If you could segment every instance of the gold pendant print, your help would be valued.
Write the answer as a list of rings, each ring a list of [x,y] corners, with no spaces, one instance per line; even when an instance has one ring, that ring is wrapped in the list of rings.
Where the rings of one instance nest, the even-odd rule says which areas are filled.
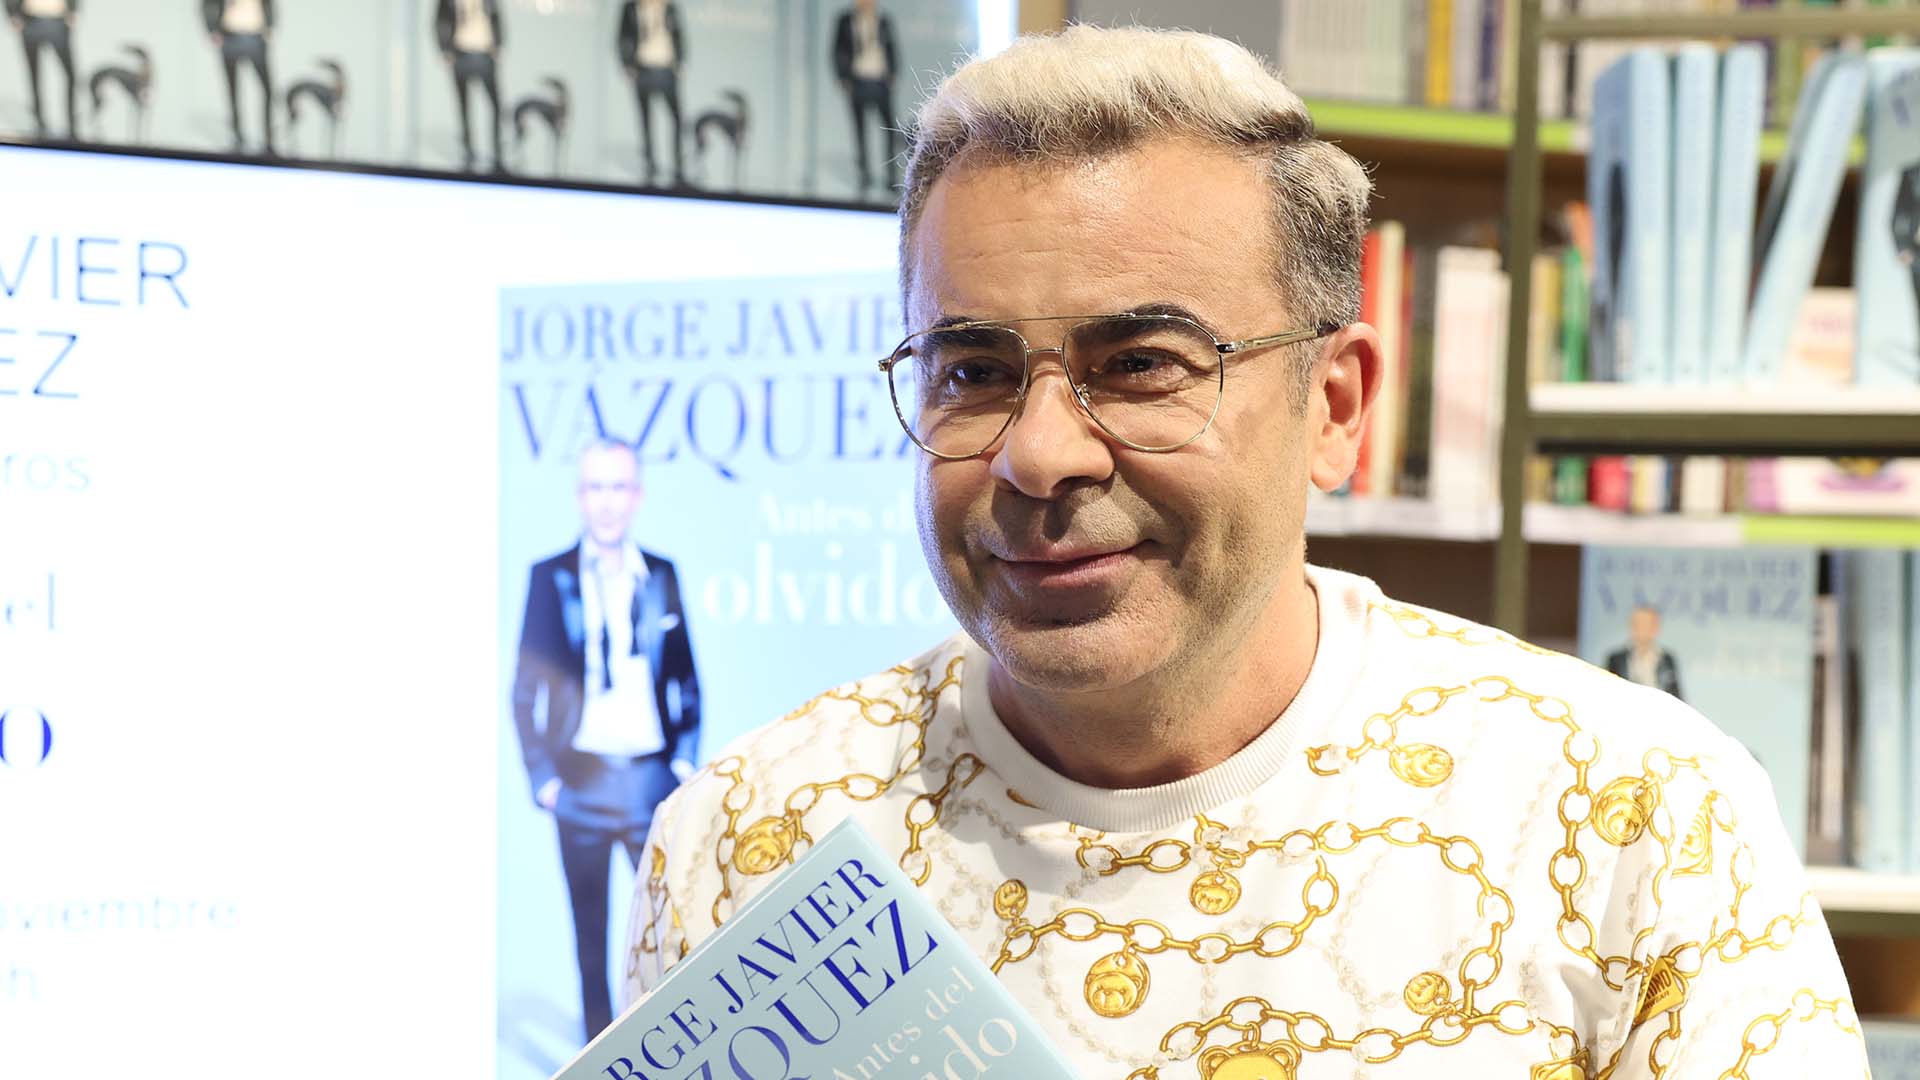
[[[736,869],[747,875],[765,874],[785,864],[791,853],[796,839],[794,823],[788,818],[769,816],[760,819],[749,826],[737,838],[732,860]]]
[[[1028,891],[1023,882],[1017,879],[1009,879],[1001,884],[994,892],[993,905],[996,915],[1002,919],[1011,922],[1016,922],[1023,916],[1028,900]]]
[[[1534,1065],[1529,1071],[1529,1080],[1586,1080],[1586,1072],[1580,1058],[1568,1058]]]
[[[1449,752],[1437,745],[1417,744],[1395,745],[1390,749],[1389,764],[1394,774],[1407,783],[1417,787],[1434,787],[1446,781],[1453,772],[1454,760]]]
[[[1682,1004],[1687,996],[1685,977],[1679,972],[1671,956],[1661,956],[1650,965],[1644,978],[1634,1022],[1637,1026]]]
[[[1267,1045],[1244,1043],[1229,1047],[1213,1046],[1200,1054],[1199,1071],[1203,1080],[1295,1080],[1299,1054],[1293,1047],[1280,1044]]]
[[[1446,977],[1437,972],[1428,971],[1414,976],[1405,987],[1403,997],[1407,1005],[1414,1013],[1424,1016],[1436,1016],[1452,1011],[1451,988]]]
[[[1149,989],[1150,975],[1146,965],[1130,949],[1122,949],[1095,962],[1089,970],[1084,987],[1085,999],[1094,1012],[1105,1018],[1120,1018],[1135,1012],[1144,1000]]]
[[[1595,830],[1606,842],[1625,848],[1637,841],[1646,830],[1659,799],[1657,790],[1640,777],[1622,777],[1611,782],[1601,789],[1594,801],[1592,821]]]
[[[1236,906],[1242,894],[1242,886],[1237,878],[1226,870],[1214,869],[1198,874],[1190,890],[1190,901],[1195,910],[1203,914],[1216,916],[1225,914]]]
[[[1676,861],[1675,876],[1701,876],[1709,874],[1712,869],[1712,832],[1714,824],[1709,804],[1703,804],[1693,821],[1679,850]]]

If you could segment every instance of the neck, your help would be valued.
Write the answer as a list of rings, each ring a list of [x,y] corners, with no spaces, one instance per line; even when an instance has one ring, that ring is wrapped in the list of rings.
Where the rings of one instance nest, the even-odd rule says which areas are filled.
[[[1055,693],[1019,685],[996,661],[989,674],[989,698],[1007,730],[1036,758],[1064,776],[1087,785],[1111,789],[1143,788],[1173,782],[1217,766],[1254,740],[1278,718],[1299,691],[1311,669],[1319,638],[1318,598],[1299,567],[1294,568],[1252,616],[1227,627],[1216,638],[1225,646],[1211,655],[1177,658],[1155,673],[1126,686],[1089,692]]]

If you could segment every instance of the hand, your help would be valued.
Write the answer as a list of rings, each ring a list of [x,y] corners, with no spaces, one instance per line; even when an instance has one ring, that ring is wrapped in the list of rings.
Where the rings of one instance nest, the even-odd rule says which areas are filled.
[[[8,21],[16,31],[22,30],[24,26],[24,19],[19,16],[11,16]]]
[[[670,766],[677,780],[683,783],[692,775],[695,770],[693,764],[687,760],[675,758],[671,761]]]
[[[551,811],[555,809],[562,784],[560,778],[554,777],[545,782],[535,794],[536,803],[544,809]]]
[[[214,32],[209,35],[212,42],[216,47],[221,47],[224,42],[224,35],[219,32]]]
[[[452,52],[449,50],[443,50],[441,53],[444,63],[452,64],[454,58]]]

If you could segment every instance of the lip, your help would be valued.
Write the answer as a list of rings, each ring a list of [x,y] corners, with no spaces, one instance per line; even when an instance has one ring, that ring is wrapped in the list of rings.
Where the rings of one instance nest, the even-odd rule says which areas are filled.
[[[1080,554],[1065,552],[1025,558],[1003,557],[999,560],[1006,573],[1021,585],[1046,589],[1077,589],[1105,584],[1121,573],[1136,554],[1139,544],[1121,550]]]

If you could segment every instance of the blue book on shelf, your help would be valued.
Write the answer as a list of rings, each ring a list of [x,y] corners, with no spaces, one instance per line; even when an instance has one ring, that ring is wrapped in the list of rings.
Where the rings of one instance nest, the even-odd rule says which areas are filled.
[[[1852,594],[1849,607],[1854,620],[1849,634],[1858,654],[1858,727],[1854,800],[1853,863],[1874,872],[1901,873],[1909,866],[1911,843],[1907,783],[1909,761],[1907,703],[1908,555],[1897,549],[1875,549],[1844,553],[1851,564],[1847,577]]]
[[[1716,165],[1714,132],[1717,115],[1718,52],[1710,45],[1689,42],[1678,47],[1672,61],[1672,221],[1670,259],[1672,302],[1670,326],[1670,381],[1677,385],[1697,385],[1706,381],[1713,193]]]
[[[1587,546],[1582,553],[1578,638],[1579,656],[1622,677],[1661,688],[1687,702],[1747,749],[1769,775],[1787,831],[1804,858],[1807,837],[1813,745],[1815,552],[1810,549],[1779,547],[1729,549]]]
[[[1659,50],[1639,47],[1609,66],[1595,82],[1587,183],[1594,228],[1594,274],[1591,287],[1590,369],[1595,379],[1662,385],[1669,379],[1669,247],[1671,204],[1670,141],[1671,115],[1669,62]]]
[[[1858,128],[1866,90],[1866,64],[1859,56],[1832,51],[1824,52],[1809,75],[1797,105],[1786,154],[1776,168],[1762,213],[1758,250],[1761,269],[1754,295],[1743,345],[1743,371],[1748,383],[1769,383],[1777,379],[1806,294],[1812,283],[1844,176],[1851,142]]]
[[[1908,821],[1911,832],[1908,853],[1908,872],[1920,873],[1920,550],[1908,554],[1907,592],[1906,661],[1907,683],[1905,701],[1907,713],[1906,724]]]
[[[1920,49],[1880,48],[1867,53],[1867,150],[1859,207],[1854,272],[1858,309],[1854,375],[1860,386],[1920,387]]]
[[[1869,1071],[1873,1080],[1920,1080],[1920,1022],[1905,1018],[1871,1017],[1862,1019],[1861,1026],[1867,1053]]]
[[[1760,46],[1742,43],[1729,47],[1720,58],[1717,126],[1715,140],[1717,164],[1713,165],[1712,234],[1709,267],[1707,331],[1707,381],[1716,384],[1734,384],[1743,380],[1741,357],[1752,272],[1753,228],[1759,173],[1759,147],[1766,109],[1766,50]]]
[[[848,818],[669,971],[663,982],[590,1043],[554,1080],[639,1080],[717,1076],[783,1077],[979,1075],[1072,1079],[1073,1072],[984,964],[856,822]]]

